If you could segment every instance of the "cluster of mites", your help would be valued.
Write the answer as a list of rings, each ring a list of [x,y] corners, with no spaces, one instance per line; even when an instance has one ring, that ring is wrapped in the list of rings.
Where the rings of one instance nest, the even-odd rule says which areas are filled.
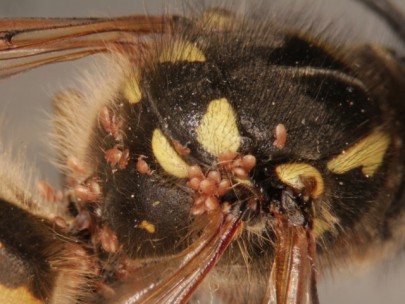
[[[235,184],[248,178],[249,174],[256,164],[256,158],[252,155],[241,155],[236,152],[229,152],[218,156],[216,168],[204,171],[199,165],[193,165],[189,167],[187,184],[194,192],[194,203],[191,209],[191,214],[195,216],[221,208],[223,213],[227,214],[231,209],[231,204],[221,199]],[[73,195],[76,199],[78,212],[71,227],[66,222],[63,218],[58,217],[54,218],[54,223],[63,229],[77,232],[87,230],[91,235],[93,244],[99,244],[104,251],[110,253],[117,253],[121,248],[115,232],[101,221],[101,208],[96,204],[91,212],[85,207],[87,203],[101,203],[102,193],[99,181],[94,176],[81,183],[72,178],[68,182],[69,188],[74,190],[64,195],[62,191],[57,191],[45,182],[40,182],[39,191],[46,201],[60,202],[64,201],[65,197]],[[126,169],[130,159],[130,152],[122,143],[122,124],[113,112],[106,107],[99,112],[99,124],[106,133],[114,138],[117,143],[114,147],[105,151],[105,158],[113,170]],[[273,145],[280,150],[285,146],[287,132],[284,125],[280,124],[275,127]],[[149,166],[144,155],[138,155],[136,167],[139,173],[150,175],[154,173]],[[75,156],[67,159],[67,164],[74,173],[85,175],[87,171]],[[105,283],[97,282],[97,289],[100,294],[106,297],[114,296],[114,291]],[[177,141],[173,141],[173,146],[180,155],[184,156],[189,154],[190,150],[182,145]],[[124,263],[117,268],[117,278],[124,279],[127,272]],[[79,254],[83,249],[78,246],[77,250]],[[83,256],[87,255],[82,251]]]
[[[256,166],[256,158],[252,155],[240,155],[235,152],[229,152],[223,154],[218,157],[217,170],[210,170],[204,174],[200,166],[198,165],[194,165],[189,168],[188,175],[189,180],[186,184],[195,191],[194,204],[191,210],[191,215],[199,215],[207,211],[212,211],[218,209],[221,204],[223,212],[227,214],[230,210],[230,204],[227,202],[221,202],[221,197],[225,195],[233,186],[233,181],[240,179],[240,180],[248,178],[250,171]]]
[[[199,165],[193,165],[189,167],[187,184],[194,192],[194,203],[191,209],[191,214],[196,216],[222,207],[223,213],[228,213],[230,209],[230,204],[220,199],[237,183],[248,177],[250,172],[256,165],[256,158],[252,155],[241,155],[236,152],[229,152],[218,156],[216,168],[204,171]],[[92,212],[83,206],[90,202],[97,203],[101,201],[102,191],[98,179],[93,177],[81,183],[71,179],[69,187],[73,189],[73,195],[77,201],[78,214],[74,221],[73,230],[78,231],[88,230],[93,237],[93,241],[100,244],[105,251],[113,253],[119,251],[120,247],[116,234],[107,225],[101,224],[101,209],[96,206]],[[117,144],[113,147],[105,151],[105,159],[114,171],[127,168],[130,158],[130,151],[122,144],[122,123],[114,112],[105,107],[99,112],[99,125],[106,133],[114,138]],[[281,150],[285,145],[287,133],[284,124],[278,124],[274,130],[274,139],[273,146]],[[63,201],[63,194],[55,191],[47,184],[41,183],[40,188],[42,195],[49,201]],[[136,167],[139,173],[151,175],[153,172],[146,161],[146,156],[140,154],[137,158]],[[76,173],[85,175],[86,171],[76,158],[70,157],[67,162],[70,169]],[[188,155],[191,151],[174,139],[173,144],[174,149],[182,156]],[[62,218],[56,218],[55,221],[59,226],[68,227]]]
[[[100,245],[105,252],[111,253],[115,253],[119,251],[121,246],[115,233],[109,226],[102,222],[101,217],[101,209],[98,203],[102,202],[102,191],[98,177],[91,177],[82,182],[70,176],[67,181],[67,189],[65,193],[54,189],[45,182],[41,182],[39,186],[39,193],[46,201],[53,202],[60,202],[64,201],[66,197],[73,197],[76,202],[76,207],[78,212],[70,226],[66,222],[63,218],[58,217],[54,218],[54,223],[63,229],[72,233],[76,233],[82,231],[88,231],[91,236],[91,241],[96,245]],[[106,161],[111,165],[114,170],[119,169],[123,169],[128,165],[129,159],[129,149],[122,149],[122,140],[121,123],[116,116],[106,107],[99,112],[99,124],[106,133],[114,138],[118,144],[105,152]],[[88,170],[76,157],[72,156],[67,159],[67,165],[73,173],[79,176],[88,176]],[[142,157],[140,157],[140,167],[146,167],[142,163]],[[88,209],[89,203],[95,203]],[[142,169],[145,174],[148,170]]]
[[[231,181],[247,179],[251,170],[256,166],[256,157],[250,154],[242,155],[236,152],[222,153],[218,158],[217,170],[210,170],[204,174],[199,165],[194,165],[189,168],[188,175],[189,180],[186,184],[195,191],[194,204],[191,210],[191,215],[199,215],[207,211],[212,211],[218,209],[221,205],[222,209],[225,214],[230,211],[231,205],[227,201],[221,202],[220,199],[234,186]],[[274,141],[272,145],[281,150],[285,146],[287,134],[284,124],[278,124],[274,130]]]
[[[189,167],[188,176],[188,186],[195,191],[194,205],[191,210],[191,215],[198,215],[219,208],[220,204],[219,198],[231,189],[231,181],[227,177],[223,178],[221,172],[224,172],[226,176],[235,176],[241,178],[246,178],[256,163],[255,157],[251,155],[240,156],[236,153],[228,153],[218,158],[218,165],[224,170],[212,170],[204,173],[199,165],[194,165]],[[105,151],[105,158],[114,170],[127,168],[130,157],[130,151],[121,144],[116,144],[114,147]],[[117,141],[121,141],[120,123],[115,114],[113,114],[105,107],[100,113],[99,119],[100,123],[106,132],[114,137]],[[136,168],[139,173],[151,175],[153,172],[146,161],[146,156],[140,154],[137,159]],[[174,148],[180,156],[185,156],[189,154],[190,150],[182,145],[176,139],[172,143]],[[88,190],[92,191],[91,186]]]

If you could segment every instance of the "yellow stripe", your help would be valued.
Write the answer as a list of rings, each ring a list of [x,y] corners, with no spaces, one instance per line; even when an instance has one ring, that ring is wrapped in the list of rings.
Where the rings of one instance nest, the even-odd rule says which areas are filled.
[[[21,286],[17,288],[10,288],[0,284],[0,303],[5,304],[43,304],[44,302],[34,297],[25,286]]]
[[[327,168],[331,171],[337,174],[343,174],[357,167],[362,167],[362,172],[366,177],[373,176],[382,163],[385,154],[390,143],[390,139],[389,135],[379,130],[376,130],[368,136],[361,140],[351,147],[327,163]]]
[[[164,62],[175,62],[179,61],[196,62],[205,62],[206,59],[202,51],[194,44],[187,41],[174,41],[168,48],[163,50],[159,58],[159,62],[163,63]]]
[[[140,102],[140,101],[142,97],[140,85],[140,75],[139,71],[134,71],[130,76],[126,82],[124,86],[123,92],[124,96],[130,103],[134,104]]]
[[[323,220],[318,218],[314,218],[314,227],[313,229],[315,238],[319,237],[330,229],[331,225],[329,225],[329,223]]]
[[[241,140],[236,121],[236,117],[231,105],[226,98],[221,98],[210,102],[208,106],[207,111],[204,115],[200,124],[196,130],[198,142],[203,146],[206,151],[217,157],[224,153],[237,151],[240,145]]]
[[[237,19],[236,15],[224,9],[214,8],[215,9],[210,9],[204,12],[198,21],[198,23],[203,29],[210,30],[214,30],[222,32],[231,30],[240,24]]]
[[[312,166],[308,164],[302,163],[288,163],[276,166],[276,172],[281,181],[286,184],[296,189],[303,189],[304,185],[302,180],[306,178],[311,178],[315,179],[316,185],[313,193],[311,193],[312,197],[315,198],[319,197],[324,191],[324,182],[321,173],[317,169]]]
[[[171,145],[160,129],[155,129],[152,136],[152,150],[154,155],[162,168],[168,173],[174,176],[181,178],[187,177],[188,173],[188,166],[186,162],[180,157]]]

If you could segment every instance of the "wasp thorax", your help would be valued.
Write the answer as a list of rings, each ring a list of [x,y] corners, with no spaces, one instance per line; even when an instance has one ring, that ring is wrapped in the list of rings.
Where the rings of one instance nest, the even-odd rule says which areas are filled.
[[[0,79],[53,62],[73,60],[95,53],[109,54],[95,72],[86,73],[85,90],[68,89],[55,97],[55,145],[65,178],[66,189],[58,191],[45,182],[38,183],[39,198],[31,194],[24,176],[31,176],[31,172],[21,172],[21,156],[10,158],[9,148],[0,150],[0,302],[63,303],[178,303],[194,302],[249,303],[319,303],[317,292],[317,274],[343,256],[347,261],[373,258],[403,247],[404,205],[405,76],[403,54],[377,45],[350,45],[342,40],[334,46],[320,38],[328,32],[318,28],[313,36],[301,27],[294,29],[286,17],[280,25],[262,10],[240,17],[221,8],[207,10],[200,17],[162,16],[133,16],[114,18],[33,19],[25,18],[0,20]],[[386,0],[359,0],[374,10],[401,40],[405,40],[404,17]]]
[[[185,247],[192,234],[195,218],[221,212],[226,215],[236,208],[249,211],[248,221],[255,217],[261,219],[259,235],[272,234],[267,224],[273,220],[275,214],[289,213],[293,223],[304,223],[314,215],[322,235],[341,221],[349,221],[343,217],[348,210],[354,215],[349,219],[352,224],[372,205],[367,203],[357,205],[359,188],[370,187],[371,191],[361,194],[364,201],[370,202],[384,184],[377,176],[386,170],[383,162],[392,141],[378,119],[381,110],[355,76],[352,70],[322,47],[295,35],[282,35],[274,45],[274,36],[264,36],[258,39],[247,30],[226,33],[199,31],[165,37],[157,52],[145,56],[145,62],[131,68],[114,101],[100,109],[96,145],[101,148],[94,180],[98,181],[100,190],[91,188],[86,181],[76,187],[77,197],[101,205],[101,217],[97,221],[114,230],[121,245],[103,245],[109,248],[121,248],[131,256],[160,255],[178,251]],[[90,227],[87,213],[82,214],[84,225]],[[289,56],[277,56],[280,48]],[[305,56],[300,53],[297,49],[305,50]]]

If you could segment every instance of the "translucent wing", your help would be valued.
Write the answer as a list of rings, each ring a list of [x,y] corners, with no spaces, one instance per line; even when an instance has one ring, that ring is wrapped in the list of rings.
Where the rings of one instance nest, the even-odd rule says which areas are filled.
[[[51,63],[76,59],[97,53],[107,52],[114,46],[118,47],[125,45],[135,48],[140,47],[145,36],[156,33],[164,33],[169,31],[174,17],[132,16],[128,17],[112,18],[54,19],[0,19],[0,78],[5,78],[33,68]]]
[[[276,245],[276,252],[268,284],[265,298],[263,303],[274,304],[302,303],[303,304],[319,304],[317,292],[317,276],[315,262],[316,262],[315,241],[312,232],[304,227],[298,227],[291,225],[285,220],[281,219],[276,230],[278,241]]]
[[[109,303],[121,303],[125,304],[140,303],[186,303],[192,294],[205,277],[214,266],[230,243],[234,240],[236,234],[241,224],[242,214],[237,215],[229,214],[225,217],[220,213],[209,216],[209,223],[199,238],[185,250],[181,253],[164,261],[157,261],[157,264],[153,265],[142,266],[133,270],[134,274],[128,277],[123,285],[117,291],[117,297],[113,298]]]

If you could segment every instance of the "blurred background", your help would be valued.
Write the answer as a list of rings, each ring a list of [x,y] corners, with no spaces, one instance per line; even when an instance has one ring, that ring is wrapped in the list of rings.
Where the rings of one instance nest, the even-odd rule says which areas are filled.
[[[62,88],[72,86],[76,73],[90,62],[93,58],[43,67],[12,78],[0,81],[0,117],[4,117],[5,124],[0,125],[2,133],[2,142],[6,147],[11,141],[16,150],[25,149],[30,162],[39,169],[41,177],[56,186],[60,185],[60,178],[52,162],[54,155],[48,141],[48,134],[50,129],[51,99],[54,93]],[[268,9],[260,10],[263,14],[268,14],[270,18],[281,18],[276,12],[279,7],[287,11],[300,11],[307,16],[314,14],[322,15],[320,24],[335,24],[332,30],[354,42],[370,41],[383,43],[404,52],[403,46],[399,44],[397,39],[377,17],[353,0],[287,0],[250,1],[246,0],[245,4],[262,6]],[[405,257],[399,257],[388,262],[381,263],[372,269],[360,273],[346,268],[332,277],[323,278],[319,288],[321,303],[337,304],[366,303],[371,304],[388,303],[405,303]],[[158,14],[165,11],[172,6],[183,11],[185,1],[121,0],[110,1],[106,0],[0,0],[0,17],[109,17],[136,14]],[[227,3],[235,3],[243,11],[242,1],[213,1],[205,1],[205,5]],[[405,0],[395,0],[396,4],[405,11]]]

